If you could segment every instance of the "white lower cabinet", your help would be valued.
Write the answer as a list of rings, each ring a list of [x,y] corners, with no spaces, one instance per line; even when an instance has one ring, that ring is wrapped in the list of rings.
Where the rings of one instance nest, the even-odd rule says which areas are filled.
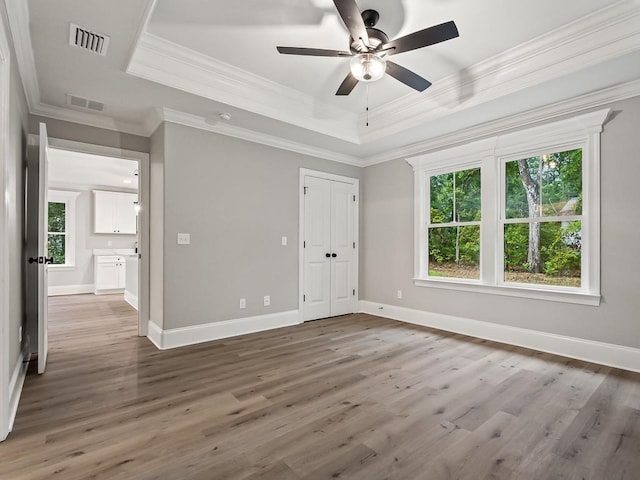
[[[123,292],[125,287],[126,271],[126,264],[124,256],[107,256],[100,255],[94,257],[94,270],[95,274],[94,283],[94,294],[114,293]]]

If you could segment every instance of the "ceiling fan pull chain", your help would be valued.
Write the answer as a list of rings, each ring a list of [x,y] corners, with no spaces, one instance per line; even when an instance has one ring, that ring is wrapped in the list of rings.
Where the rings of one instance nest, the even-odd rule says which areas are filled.
[[[369,125],[369,83],[366,83],[366,127],[370,126]]]

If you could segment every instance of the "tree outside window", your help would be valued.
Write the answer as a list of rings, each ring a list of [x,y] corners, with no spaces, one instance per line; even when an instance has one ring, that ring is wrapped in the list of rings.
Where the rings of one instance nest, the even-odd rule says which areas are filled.
[[[81,192],[51,189],[48,192],[47,242],[47,256],[53,258],[53,268],[71,269],[75,267],[75,221],[76,201]]]
[[[504,280],[510,282],[581,287],[582,231],[582,148],[506,162],[505,169],[504,256]]]
[[[48,202],[48,239],[47,248],[48,256],[53,258],[53,265],[64,265],[66,262],[66,246],[67,240],[66,221],[67,215],[65,202]]]
[[[428,224],[428,275],[432,277],[446,277],[480,279],[480,231],[481,209],[481,177],[480,168],[471,169],[429,176],[430,206],[430,216]]]

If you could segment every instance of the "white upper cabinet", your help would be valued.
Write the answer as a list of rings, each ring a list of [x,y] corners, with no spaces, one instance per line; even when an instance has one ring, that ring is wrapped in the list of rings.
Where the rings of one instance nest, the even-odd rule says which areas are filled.
[[[136,234],[136,217],[135,202],[137,202],[137,194],[94,190],[94,233],[125,234]]]

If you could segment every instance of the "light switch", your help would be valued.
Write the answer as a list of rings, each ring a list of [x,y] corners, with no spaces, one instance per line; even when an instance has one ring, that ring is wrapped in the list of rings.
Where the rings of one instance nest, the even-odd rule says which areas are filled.
[[[287,246],[288,242],[288,240],[287,236],[282,236],[281,243],[282,246]]]
[[[190,234],[188,233],[178,233],[177,236],[177,244],[182,245],[186,245],[190,244]]]

